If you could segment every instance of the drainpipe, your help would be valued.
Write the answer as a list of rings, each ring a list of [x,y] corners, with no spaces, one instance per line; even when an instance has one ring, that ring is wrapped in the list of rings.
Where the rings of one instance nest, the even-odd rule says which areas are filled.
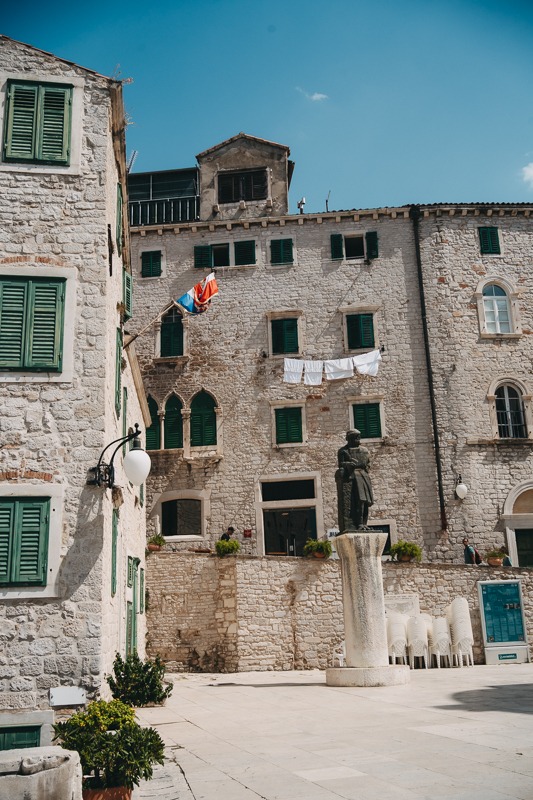
[[[440,511],[442,531],[446,532],[448,527],[443,486],[439,435],[438,428],[433,374],[430,351],[429,338],[421,256],[420,245],[419,221],[421,214],[419,206],[414,205],[410,207],[409,215],[413,225],[413,229],[417,269],[418,285],[422,319],[424,345],[427,373],[435,453]]]

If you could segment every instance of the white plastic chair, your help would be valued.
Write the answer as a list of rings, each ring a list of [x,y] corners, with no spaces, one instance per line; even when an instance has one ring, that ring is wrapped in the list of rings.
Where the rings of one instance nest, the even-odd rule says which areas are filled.
[[[340,667],[344,667],[346,659],[346,652],[345,643],[343,640],[338,646],[334,648],[333,653],[333,667],[339,666]]]
[[[409,655],[409,664],[411,669],[414,669],[415,661],[415,657],[423,658],[424,662],[424,667],[428,669],[428,645],[427,628],[425,620],[419,617],[410,617],[407,623],[407,647]]]
[[[407,652],[407,639],[405,622],[401,619],[394,618],[387,621],[387,631],[388,653],[390,663],[395,664],[399,658],[402,664],[407,664],[408,655]]]
[[[438,617],[433,619],[431,638],[429,638],[429,646],[430,666],[433,662],[433,656],[435,659],[437,668],[441,668],[441,658],[447,659],[447,667],[452,667],[451,637],[448,624],[446,617]],[[443,664],[446,666],[446,662]]]

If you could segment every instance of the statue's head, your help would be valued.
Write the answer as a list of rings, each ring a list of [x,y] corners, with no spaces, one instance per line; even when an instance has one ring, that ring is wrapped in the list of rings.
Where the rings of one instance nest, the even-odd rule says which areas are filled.
[[[357,429],[352,429],[348,431],[347,430],[346,437],[348,443],[355,442],[359,443],[361,438],[361,432]]]

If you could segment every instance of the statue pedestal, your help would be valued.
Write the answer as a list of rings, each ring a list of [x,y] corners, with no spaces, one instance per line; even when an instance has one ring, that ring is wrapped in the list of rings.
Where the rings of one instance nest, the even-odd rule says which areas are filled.
[[[389,665],[382,579],[381,556],[387,537],[383,532],[344,533],[336,538],[336,549],[341,559],[344,625],[345,630],[346,666],[326,669],[326,684],[333,686],[382,686],[404,684],[410,681],[410,670],[406,665]]]

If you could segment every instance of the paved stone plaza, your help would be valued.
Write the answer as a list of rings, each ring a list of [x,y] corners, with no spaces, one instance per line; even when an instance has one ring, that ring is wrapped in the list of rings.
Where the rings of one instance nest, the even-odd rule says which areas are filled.
[[[314,671],[219,674],[181,674],[174,676],[174,692],[165,707],[139,710],[141,722],[156,726],[168,746],[169,765],[158,769],[155,781],[141,786],[133,797],[166,800],[403,800],[530,800],[533,796],[533,665],[525,665],[413,671],[409,685],[374,689],[326,687],[324,672]]]

